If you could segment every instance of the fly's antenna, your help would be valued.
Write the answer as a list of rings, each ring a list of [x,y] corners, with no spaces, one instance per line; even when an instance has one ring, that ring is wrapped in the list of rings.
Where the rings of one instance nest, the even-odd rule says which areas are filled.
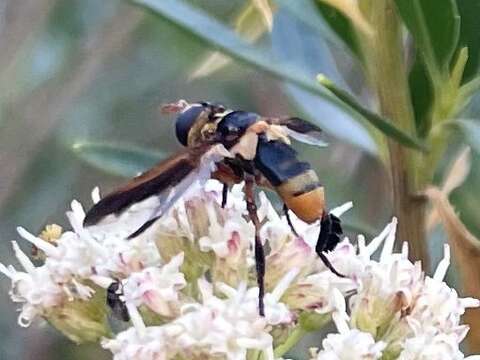
[[[161,107],[161,112],[165,114],[178,113],[182,112],[187,108],[191,106],[191,104],[186,101],[187,100],[181,99],[177,101],[172,103],[163,104]]]

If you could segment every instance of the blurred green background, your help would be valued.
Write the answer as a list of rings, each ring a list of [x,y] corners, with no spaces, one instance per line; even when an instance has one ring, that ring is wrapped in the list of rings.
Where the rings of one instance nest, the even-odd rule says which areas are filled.
[[[65,212],[74,197],[90,207],[90,190],[98,185],[104,193],[124,181],[121,175],[132,175],[149,165],[155,157],[141,149],[168,155],[180,147],[174,137],[174,119],[160,115],[159,104],[179,99],[219,101],[232,108],[255,111],[262,114],[301,116],[320,125],[325,131],[330,147],[321,149],[300,145],[296,146],[302,157],[313,164],[326,187],[329,207],[352,200],[356,207],[345,217],[349,232],[363,232],[369,237],[383,226],[392,215],[389,178],[370,131],[362,124],[321,99],[293,85],[284,83],[253,67],[233,62],[207,77],[192,79],[192,74],[204,60],[211,48],[175,25],[141,8],[121,0],[3,0],[0,6],[0,262],[16,264],[9,242],[18,238],[15,229],[19,224],[34,232],[39,232],[46,223],[66,224]],[[313,78],[319,71],[352,91],[368,106],[371,100],[357,63],[349,56],[348,49],[330,35],[323,20],[310,1],[301,1],[295,6],[279,0],[272,32],[263,35],[256,45],[276,59],[293,63]],[[16,307],[8,297],[9,281],[1,279],[0,287],[0,359],[107,359],[111,356],[94,345],[74,346],[49,327],[36,323],[26,330],[16,325]],[[480,236],[480,158],[474,153],[472,170],[464,185],[453,193],[451,200],[470,230]],[[245,5],[244,1],[195,0],[189,2],[196,8],[200,8],[230,26]],[[434,259],[439,256],[444,235],[437,231],[430,239]],[[472,118],[480,112],[480,102],[474,100],[464,116]],[[444,168],[458,150],[458,144],[451,142]],[[128,149],[120,157],[110,149],[117,147]],[[437,178],[442,179],[441,168]]]

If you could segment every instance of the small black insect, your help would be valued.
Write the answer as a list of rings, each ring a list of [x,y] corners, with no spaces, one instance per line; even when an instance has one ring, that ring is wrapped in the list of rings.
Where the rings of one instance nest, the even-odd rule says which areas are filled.
[[[121,298],[123,295],[123,287],[120,281],[116,280],[116,281],[112,282],[107,289],[107,297],[106,301],[111,310],[115,317],[121,320],[129,322],[130,318],[127,307],[125,303]]]

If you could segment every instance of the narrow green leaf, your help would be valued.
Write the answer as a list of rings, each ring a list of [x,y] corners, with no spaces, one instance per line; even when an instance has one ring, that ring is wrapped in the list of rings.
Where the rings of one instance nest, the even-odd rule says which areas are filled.
[[[471,80],[478,72],[480,61],[480,23],[479,19],[480,9],[480,0],[457,0],[458,11],[461,17],[460,32],[459,48],[466,46],[468,47],[469,56],[463,76],[464,81]]]
[[[257,68],[275,77],[292,83],[318,96],[342,109],[354,117],[361,118],[352,108],[330,93],[325,91],[309,76],[300,68],[271,56],[266,52],[247,43],[237,36],[235,32],[201,10],[193,7],[183,0],[133,0],[133,2],[143,6],[165,19],[173,23],[205,43],[246,64]]]
[[[343,101],[348,104],[357,111],[364,116],[364,118],[380,131],[404,145],[411,148],[422,151],[427,151],[426,145],[419,139],[411,136],[395,126],[388,120],[362,106],[349,94],[345,91],[337,87],[328,79],[322,75],[318,75],[317,80],[330,91]]]
[[[471,146],[473,150],[480,154],[480,120],[474,119],[456,119],[445,124],[460,131],[464,138],[467,143]]]
[[[347,45],[349,49],[361,59],[362,55],[355,32],[354,28],[349,19],[344,15],[337,9],[329,5],[324,2],[316,0],[315,3],[316,7],[321,14],[325,20],[340,39]]]
[[[114,175],[128,177],[132,177],[148,169],[158,162],[166,157],[164,153],[141,148],[124,144],[101,143],[89,142],[79,142],[72,145],[73,151],[79,158],[93,167]]]
[[[331,68],[338,57],[348,62],[345,57],[353,56],[345,45],[337,47],[342,44],[317,12],[314,6],[314,2],[309,0],[296,0],[295,4],[291,1],[289,7],[278,9],[278,15],[275,19],[275,26],[271,34],[271,51],[280,58],[288,60],[298,65],[313,78],[318,71],[319,67]],[[374,132],[377,137],[382,135],[370,126],[366,126],[366,121],[360,121],[345,114],[340,110],[312,94],[294,85],[286,83],[283,88],[295,105],[294,111],[300,116],[320,126],[324,131],[340,140],[348,142],[373,155],[377,155],[377,147],[370,133]],[[325,32],[330,32],[334,38],[332,46],[336,46],[335,55],[329,52],[330,45],[323,41]],[[362,71],[359,63],[355,62],[355,70]],[[291,13],[290,8],[297,9],[298,16]]]
[[[134,0],[134,2],[144,6],[160,16],[170,21],[205,42],[215,47],[229,55],[248,64],[256,67],[278,78],[294,84],[320,97],[344,110],[358,119],[365,121],[364,117],[386,135],[391,137],[407,146],[419,149],[425,149],[423,145],[377,115],[368,111],[357,104],[349,98],[350,103],[346,103],[345,100],[330,91],[326,91],[300,69],[287,63],[282,62],[269,56],[264,52],[242,41],[233,31],[200,10],[192,7],[185,2],[180,0]]]
[[[417,54],[415,62],[409,75],[409,84],[411,99],[414,111],[416,128],[418,136],[424,138],[428,134],[431,127],[431,118],[429,114],[434,98],[433,97],[433,91],[431,81],[424,63]]]
[[[345,51],[353,56],[358,55],[353,52],[351,47],[341,38],[339,40],[339,36],[324,19],[323,15],[316,9],[316,0],[297,0],[293,2],[289,0],[275,0],[275,2],[280,8],[288,11],[294,18],[299,20],[313,29],[324,39],[329,43]]]
[[[431,72],[448,71],[450,63],[458,42],[460,26],[460,18],[455,0],[395,0],[398,10],[404,22],[408,28],[416,42],[417,46]]]
[[[254,43],[264,35],[267,31],[271,31],[271,27],[258,7],[252,2],[247,2],[243,8],[236,17],[233,27],[235,31],[241,38],[250,43]],[[214,51],[208,54],[205,58],[192,72],[188,78],[192,80],[212,75],[214,73],[222,69],[226,66],[231,63],[231,58],[220,52]]]

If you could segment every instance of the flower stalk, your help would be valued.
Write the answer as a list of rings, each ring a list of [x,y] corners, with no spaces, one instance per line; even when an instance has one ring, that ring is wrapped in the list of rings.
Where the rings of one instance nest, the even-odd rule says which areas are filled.
[[[390,119],[395,125],[408,134],[415,135],[415,121],[410,96],[401,30],[401,23],[392,0],[385,1],[360,1],[367,16],[375,30],[373,39],[363,37],[361,42],[366,59],[366,70],[378,98],[380,113],[386,118]],[[427,200],[419,195],[426,184],[417,177],[420,155],[390,139],[387,140],[393,201],[393,212],[399,219],[398,237],[403,240],[408,241],[410,246],[410,255],[412,260],[422,260],[424,267],[429,269],[429,257],[426,244],[425,221]]]

